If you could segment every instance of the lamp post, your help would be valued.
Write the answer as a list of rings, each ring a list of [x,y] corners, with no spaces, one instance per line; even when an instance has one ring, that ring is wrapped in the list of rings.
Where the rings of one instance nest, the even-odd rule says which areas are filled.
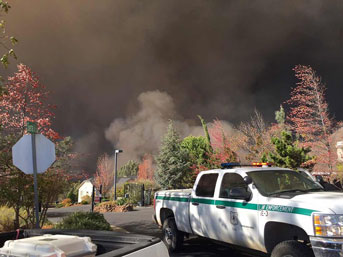
[[[117,198],[116,196],[116,192],[117,176],[117,170],[118,154],[124,151],[122,150],[116,149],[115,152],[115,158],[114,173],[114,202]]]

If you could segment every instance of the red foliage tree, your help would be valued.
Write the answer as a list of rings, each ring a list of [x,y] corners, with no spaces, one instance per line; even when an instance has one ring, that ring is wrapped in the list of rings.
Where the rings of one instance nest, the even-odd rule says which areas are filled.
[[[40,82],[38,76],[32,72],[30,68],[22,64],[18,64],[18,72],[14,74],[14,76],[8,78],[8,82],[6,83],[4,88],[5,92],[0,99],[0,119],[2,127],[7,134],[20,134],[22,135],[26,133],[26,122],[29,121],[36,122],[40,132],[53,140],[59,139],[59,135],[51,128],[52,120],[54,117],[53,109],[55,109],[55,105],[48,104],[47,100],[48,100],[49,93],[46,89]]]
[[[138,174],[137,178],[143,180],[153,180],[154,176],[153,162],[153,158],[152,155],[148,154],[145,154],[141,163],[142,164],[139,164]]]
[[[223,126],[222,122],[218,120],[214,120],[213,124],[209,130],[209,132],[211,140],[211,145],[214,151],[210,154],[210,162],[216,166],[220,165],[220,163],[229,162],[233,162],[238,161],[238,157],[236,153],[231,149],[229,141],[229,138],[223,127]]]
[[[27,214],[25,220],[28,227],[33,224],[33,190],[32,186],[33,176],[25,174],[12,165],[11,148],[21,135],[26,134],[26,122],[31,121],[36,122],[38,126],[39,132],[53,140],[61,138],[51,127],[55,106],[49,104],[48,99],[49,93],[44,86],[40,83],[37,75],[27,66],[20,64],[18,67],[18,72],[8,79],[4,87],[4,93],[0,97],[0,119],[1,123],[0,140],[1,144],[0,151],[0,178],[1,192],[0,205],[6,205],[14,208],[16,213],[15,224],[17,229],[19,226],[20,209],[25,209]],[[46,213],[50,203],[57,200],[58,195],[64,191],[69,179],[81,178],[78,174],[70,173],[77,154],[71,152],[72,148],[72,140],[69,138],[65,138],[56,142],[56,162],[44,173],[38,175],[39,197],[42,203],[41,222],[43,223],[46,217]]]
[[[110,191],[113,185],[114,181],[114,176],[113,172],[114,164],[113,162],[107,154],[104,154],[98,158],[97,164],[97,168],[96,173],[94,178],[94,182],[95,186],[99,189],[101,184],[102,186],[102,191],[104,195],[108,194]]]
[[[332,171],[332,163],[334,158],[331,149],[330,137],[335,128],[333,120],[329,114],[328,105],[325,99],[325,93],[326,87],[311,66],[297,65],[294,69],[296,78],[299,80],[296,84],[297,86],[291,90],[291,97],[287,102],[290,108],[290,109],[287,119],[291,127],[299,136],[301,141],[305,146],[309,146],[313,149],[313,153],[317,156],[317,163],[326,164],[328,168]]]

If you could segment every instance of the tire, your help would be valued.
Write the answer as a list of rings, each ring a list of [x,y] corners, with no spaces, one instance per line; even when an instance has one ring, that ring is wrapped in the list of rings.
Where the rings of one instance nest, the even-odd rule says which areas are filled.
[[[182,246],[184,238],[184,236],[183,232],[179,231],[177,228],[174,217],[170,217],[166,219],[165,220],[162,227],[163,237],[163,241],[167,247],[169,251],[170,252],[174,252],[179,250]]]
[[[299,242],[292,240],[288,241],[285,241],[278,244],[273,250],[271,254],[271,257],[314,257],[314,254],[311,248]]]

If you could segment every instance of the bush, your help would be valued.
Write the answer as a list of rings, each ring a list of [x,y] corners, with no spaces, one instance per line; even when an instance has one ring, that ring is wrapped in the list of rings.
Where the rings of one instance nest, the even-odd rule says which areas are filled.
[[[60,203],[64,206],[62,207],[68,207],[72,205],[72,202],[70,198],[67,198],[65,199]]]
[[[94,212],[93,213],[89,212],[75,212],[62,220],[62,222],[56,225],[57,230],[58,229],[76,229],[97,230],[106,230],[110,231],[111,227],[109,223],[107,222],[102,214]]]
[[[92,200],[91,196],[87,195],[86,195],[81,198],[82,202],[85,201],[86,203],[84,204],[90,204]]]
[[[116,196],[119,197],[124,197],[124,185],[122,184],[123,185],[119,185],[116,189]],[[112,190],[108,194],[107,196],[109,196],[105,198],[110,200],[108,201],[110,201],[114,199],[114,191],[112,186]],[[104,201],[104,198],[103,199]]]
[[[73,191],[69,191],[67,194],[67,198],[71,199],[72,204],[73,203],[76,203],[77,201],[77,196]]]
[[[117,188],[116,192],[116,196],[119,197],[124,197],[124,186],[122,185],[118,188]]]
[[[0,209],[0,232],[3,232],[12,231],[16,229],[18,229],[14,227],[15,213],[15,212],[13,208],[10,208],[6,206],[1,206]],[[21,216],[26,217],[28,217],[27,216],[26,212],[21,210],[20,213]],[[19,223],[21,228],[25,224],[24,220],[20,219]]]
[[[89,202],[85,200],[82,200],[81,203],[82,205],[86,205],[90,203]]]
[[[66,198],[70,198],[72,202],[72,203],[76,203],[78,200],[78,191],[80,184],[80,182],[76,182],[78,183],[73,183],[69,186],[69,190],[66,196]]]
[[[125,204],[128,203],[128,199],[124,198],[121,198],[117,200],[116,203],[116,204],[120,206]]]
[[[55,206],[56,208],[60,208],[64,207],[62,203],[57,203]]]
[[[43,229],[53,229],[54,227],[54,225],[51,221],[47,220],[46,220],[43,225],[42,228]]]

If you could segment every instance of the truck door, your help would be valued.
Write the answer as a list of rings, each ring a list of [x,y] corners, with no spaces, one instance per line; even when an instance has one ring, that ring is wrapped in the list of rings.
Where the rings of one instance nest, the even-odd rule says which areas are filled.
[[[255,196],[251,195],[252,199],[247,200],[237,195],[237,192],[251,192],[248,186],[244,181],[241,175],[234,173],[225,173],[220,186],[219,196],[215,202],[217,215],[215,215],[216,218],[217,230],[219,230],[219,240],[222,241],[254,249],[259,249],[260,247],[258,228],[258,219],[257,204],[253,203]],[[232,193],[236,190],[236,194]]]
[[[196,183],[192,192],[192,197],[190,205],[190,220],[192,229],[195,234],[206,237],[213,238],[213,235],[217,233],[216,231],[212,231],[211,226],[213,223],[213,214],[216,209],[214,203],[215,203],[214,196],[218,175],[218,173],[205,173],[207,174],[202,174],[200,178],[197,183]]]

